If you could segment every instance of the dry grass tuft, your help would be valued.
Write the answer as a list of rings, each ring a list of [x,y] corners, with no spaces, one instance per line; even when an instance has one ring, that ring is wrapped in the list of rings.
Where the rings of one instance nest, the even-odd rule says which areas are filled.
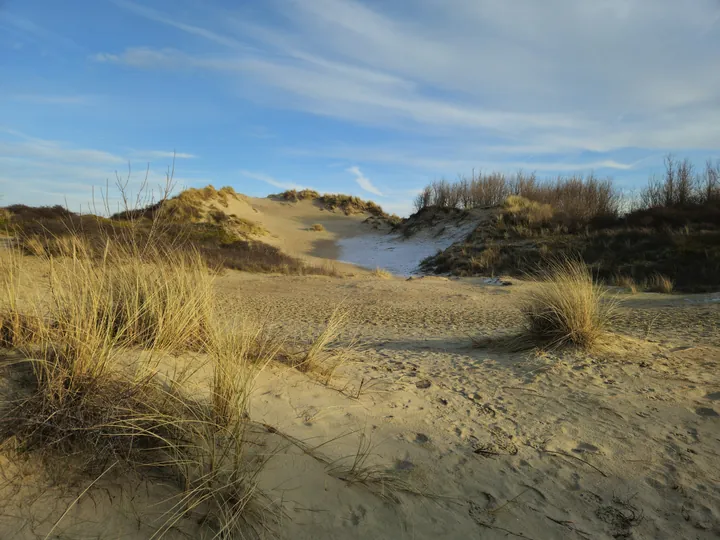
[[[523,309],[531,339],[548,347],[558,347],[570,345],[585,349],[592,349],[598,345],[607,334],[609,325],[612,320],[616,303],[613,298],[607,298],[606,291],[595,282],[588,267],[580,260],[565,259],[552,262],[541,273],[542,283],[528,295]]]
[[[656,292],[666,294],[671,294],[674,289],[674,282],[670,278],[659,273],[657,273],[650,277],[647,283],[647,290],[651,292]]]
[[[635,280],[631,276],[621,275],[617,274],[613,281],[616,286],[624,288],[628,290],[632,294],[636,294],[638,291],[638,286]]]
[[[256,376],[267,363],[275,359],[283,345],[282,340],[271,329],[268,315],[261,319],[252,319],[246,315],[237,323],[229,327],[214,326],[207,349],[213,368],[213,378],[211,387],[212,405],[216,423],[229,427],[241,421],[237,415],[247,410],[247,399]]]
[[[329,384],[333,376],[339,367],[346,362],[352,351],[352,345],[346,347],[340,346],[339,339],[349,320],[349,312],[339,306],[330,315],[324,328],[313,340],[307,349],[298,353],[289,353],[287,360],[290,365],[302,372],[312,374],[320,378],[325,385]]]
[[[393,275],[390,271],[383,269],[379,267],[376,267],[371,273],[372,276],[377,278],[384,279],[390,279],[394,276]]]
[[[322,224],[316,223],[311,226],[309,230],[317,232],[322,232],[326,230],[324,226]]]
[[[42,325],[42,320],[34,314],[30,314],[21,312],[19,302],[19,295],[20,279],[23,272],[22,255],[19,251],[12,249],[2,253],[0,260],[0,347],[9,348],[22,346],[32,342],[36,339]]]

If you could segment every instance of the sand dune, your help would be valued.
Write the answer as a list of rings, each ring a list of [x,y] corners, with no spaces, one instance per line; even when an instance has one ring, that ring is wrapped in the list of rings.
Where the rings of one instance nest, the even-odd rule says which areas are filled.
[[[289,202],[271,198],[253,198],[241,196],[237,199],[230,199],[225,212],[257,223],[269,232],[262,240],[281,249],[287,253],[317,263],[329,259],[348,264],[343,268],[347,271],[358,271],[350,265],[372,269],[378,267],[399,275],[407,276],[418,272],[418,264],[425,258],[464,238],[476,227],[479,218],[472,218],[458,226],[454,223],[441,223],[425,228],[410,236],[406,236],[399,232],[393,232],[389,226],[365,213],[347,215],[342,212],[325,209],[315,201],[307,200]],[[323,230],[318,231],[311,229],[314,224],[322,225]]]

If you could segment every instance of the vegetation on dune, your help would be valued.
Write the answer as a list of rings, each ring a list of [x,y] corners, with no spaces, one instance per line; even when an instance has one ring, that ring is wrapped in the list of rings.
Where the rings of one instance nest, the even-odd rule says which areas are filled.
[[[422,203],[440,200],[448,211],[460,212],[466,187],[470,192],[470,205],[493,202],[478,226],[466,239],[426,259],[422,265],[425,271],[458,275],[499,274],[521,275],[552,257],[579,255],[600,278],[612,283],[620,275],[633,280],[641,289],[699,291],[717,289],[720,285],[720,165],[708,164],[701,173],[695,174],[687,160],[680,162],[667,158],[665,177],[653,179],[634,201],[623,201],[609,182],[588,178],[561,179],[544,183],[522,175],[510,180],[501,175],[478,176],[465,184],[435,183],[426,189]],[[654,286],[658,274],[666,277],[672,286]],[[511,188],[523,193],[506,195]],[[417,216],[435,207],[427,206]],[[619,211],[622,207],[629,208],[624,214]]]
[[[674,284],[672,280],[666,276],[656,273],[649,279],[646,286],[648,291],[669,294],[673,292]]]
[[[321,196],[319,192],[309,189],[299,190],[291,189],[276,195],[271,195],[271,197],[279,198],[288,201],[293,202],[297,202],[303,200],[315,200],[320,198]]]
[[[8,215],[7,230],[19,238],[19,244],[25,253],[37,256],[71,256],[80,248],[97,257],[103,256],[106,240],[110,239],[120,245],[162,245],[164,249],[198,253],[206,263],[216,268],[229,268],[244,271],[301,274],[339,275],[334,267],[308,264],[261,241],[257,237],[267,234],[266,230],[255,222],[229,214],[216,206],[238,195],[230,188],[215,189],[211,185],[205,188],[186,190],[175,197],[163,196],[159,202],[117,213],[110,218],[93,215],[83,215],[72,212],[61,206],[47,207],[10,206],[5,209]]]
[[[324,226],[322,224],[316,223],[317,224],[313,224],[309,229],[309,230],[317,232],[322,232],[326,230]]]
[[[143,218],[151,219],[163,217],[161,219],[182,222],[202,220],[205,216],[206,211],[203,205],[210,202],[217,203],[226,208],[229,204],[229,199],[239,197],[232,187],[226,186],[217,191],[211,184],[203,188],[189,188],[173,197],[164,197],[157,203],[145,205],[137,204],[137,208],[126,210],[113,214],[111,218],[115,220],[125,220]]]
[[[540,204],[551,205],[556,221],[562,221],[571,226],[581,225],[599,218],[616,217],[620,210],[620,197],[609,179],[601,180],[592,175],[586,177],[580,176],[562,177],[552,180],[538,180],[534,174],[528,175],[520,173],[512,177],[496,173],[465,178],[453,183],[443,180],[434,182],[427,186],[415,199],[415,207],[418,211],[432,206],[464,209],[497,207],[503,205],[512,197],[519,197]]]
[[[389,224],[394,226],[400,223],[402,219],[396,215],[391,215],[384,212],[380,205],[372,201],[367,201],[355,196],[339,194],[321,194],[313,190],[306,189],[301,191],[293,190],[289,190],[275,195],[271,195],[270,197],[292,202],[307,200],[315,201],[324,208],[333,211],[338,210],[342,211],[345,215],[351,215],[361,213],[367,213],[387,220]]]

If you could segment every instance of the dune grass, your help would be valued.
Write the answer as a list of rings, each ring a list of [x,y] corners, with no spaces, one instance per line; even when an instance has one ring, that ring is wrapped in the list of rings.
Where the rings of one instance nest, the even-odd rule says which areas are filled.
[[[325,231],[326,230],[324,226],[322,224],[318,223],[314,224],[309,228],[310,231],[321,232]]]
[[[599,284],[594,281],[591,271],[581,260],[561,259],[550,262],[540,273],[541,283],[527,294],[523,307],[523,311],[527,324],[529,335],[535,342],[551,348],[569,346],[590,350],[601,344],[606,336],[615,311],[616,303]]]
[[[102,258],[78,248],[72,257],[57,259],[48,255],[47,297],[22,307],[18,301],[18,276],[23,274],[23,258],[17,252],[3,258],[0,277],[3,285],[1,303],[3,346],[14,348],[25,360],[14,363],[23,382],[0,410],[0,444],[10,441],[20,456],[38,456],[48,469],[61,470],[63,474],[96,477],[104,475],[109,468],[162,476],[178,492],[157,532],[161,534],[189,516],[201,521],[218,537],[238,538],[267,519],[267,502],[254,506],[262,497],[254,481],[263,463],[247,457],[247,402],[256,373],[276,354],[271,341],[264,338],[264,327],[247,320],[235,328],[219,327],[215,319],[212,274],[199,256],[181,252],[167,252],[159,248],[139,253],[108,241]],[[213,373],[209,397],[199,397],[184,390],[181,378],[158,372],[160,358],[190,351],[204,351]],[[19,321],[31,319],[37,323],[32,332],[25,332]]]

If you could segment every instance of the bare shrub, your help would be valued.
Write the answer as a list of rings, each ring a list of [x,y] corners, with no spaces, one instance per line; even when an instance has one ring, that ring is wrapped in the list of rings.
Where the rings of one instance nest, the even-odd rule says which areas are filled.
[[[671,154],[665,157],[665,171],[662,178],[652,177],[645,188],[640,194],[639,209],[666,208],[682,208],[690,206],[700,206],[717,203],[720,199],[720,161],[715,164],[708,160],[703,173],[696,173],[692,163],[687,159],[680,161],[675,160]]]
[[[456,183],[450,183],[444,180],[432,182],[415,199],[415,210],[433,206],[468,209],[472,208],[500,206],[509,196],[519,196],[543,204],[551,205],[557,215],[572,223],[586,223],[598,217],[617,217],[621,201],[610,179],[600,180],[592,175],[585,177],[581,176],[561,177],[539,181],[534,174],[527,175],[521,172],[511,178],[499,173],[473,175],[471,179],[461,177]]]

